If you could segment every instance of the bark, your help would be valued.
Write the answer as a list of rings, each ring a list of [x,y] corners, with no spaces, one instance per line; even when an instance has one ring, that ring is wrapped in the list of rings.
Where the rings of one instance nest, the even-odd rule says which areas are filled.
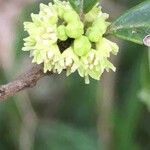
[[[23,90],[27,88],[30,88],[36,85],[37,81],[43,77],[47,75],[47,74],[44,74],[43,69],[44,68],[40,65],[34,65],[33,67],[26,72],[21,75],[15,80],[7,84],[3,85],[0,86],[0,99],[1,101],[7,99],[9,97],[14,95],[18,92]],[[51,74],[50,71],[48,74]]]

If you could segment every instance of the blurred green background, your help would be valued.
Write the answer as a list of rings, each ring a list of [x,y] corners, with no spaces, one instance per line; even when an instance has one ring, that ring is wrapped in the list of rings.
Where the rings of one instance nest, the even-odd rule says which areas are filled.
[[[100,82],[94,81],[92,80],[89,85],[85,85],[83,80],[76,74],[66,78],[65,74],[59,75],[54,75],[41,79],[35,88],[20,92],[18,95],[11,98],[4,102],[0,102],[0,150],[150,150],[150,63],[150,51],[147,47],[124,41],[108,37],[120,45],[120,51],[117,57],[112,58],[112,60],[117,67],[117,71],[104,74]],[[27,36],[23,29],[23,22],[30,20],[30,13],[32,12],[36,13],[38,10],[39,1],[27,0],[22,1],[18,0],[11,1],[1,0],[0,3],[0,35],[1,39],[0,44],[0,84],[4,84],[13,79],[22,72],[31,66],[31,59],[28,58],[28,53],[22,52],[21,49],[23,45],[23,38]],[[103,11],[110,14],[110,20],[114,20],[125,11],[143,1],[144,0],[103,0],[102,3],[103,7]],[[43,0],[42,3],[48,3],[49,1]]]

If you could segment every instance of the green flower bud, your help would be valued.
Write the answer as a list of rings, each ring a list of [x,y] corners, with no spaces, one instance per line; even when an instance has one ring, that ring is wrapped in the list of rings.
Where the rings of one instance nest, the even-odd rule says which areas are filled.
[[[98,28],[99,29],[99,33],[100,31],[103,35],[105,33],[108,26],[108,22],[106,22],[103,18],[99,18],[95,20],[92,25],[93,28]]]
[[[73,20],[75,23],[76,20],[80,20],[79,16],[75,11],[71,10],[66,10],[66,11],[63,16],[63,19],[68,23],[72,22]]]
[[[79,56],[83,56],[87,54],[90,50],[91,48],[91,44],[87,37],[85,36],[81,36],[81,37],[75,40],[74,43],[73,47],[74,49],[75,54]]]
[[[99,41],[102,37],[102,34],[98,31],[100,30],[96,28],[92,28],[92,27],[88,29],[86,33],[87,36],[91,42],[95,42],[95,43]]]
[[[84,32],[84,26],[82,22],[78,21],[79,22],[71,22],[67,25],[65,30],[67,35],[69,36],[67,37],[73,38],[77,38],[81,36]]]
[[[92,32],[90,32],[88,36],[89,40],[92,42],[98,42],[100,39],[101,37],[102,36],[96,33],[98,32],[94,31]]]
[[[60,39],[62,41],[68,40],[66,39],[68,38],[65,31],[65,26],[64,25],[60,25],[57,29],[57,33],[58,39]]]

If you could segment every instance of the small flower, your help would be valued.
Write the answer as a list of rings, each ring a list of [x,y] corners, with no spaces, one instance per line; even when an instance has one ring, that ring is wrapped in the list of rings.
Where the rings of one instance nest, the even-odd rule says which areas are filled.
[[[37,49],[33,51],[32,54],[33,58],[32,62],[35,63],[39,64],[43,63],[46,58],[47,58],[46,53],[46,51],[42,51],[38,49],[37,51]]]
[[[51,24],[56,24],[58,21],[58,14],[56,9],[54,8],[56,7],[53,7],[52,3],[49,3],[49,6],[45,5],[41,3],[40,6],[40,10],[39,14],[42,18],[43,22],[47,23],[53,25]]]
[[[44,72],[46,73],[48,71],[52,71],[53,70],[54,71],[55,66],[59,60],[60,58],[61,53],[60,52],[58,47],[55,43],[55,45],[51,45],[47,51],[46,54],[46,59],[44,61]]]
[[[103,38],[97,43],[96,44],[96,49],[97,49],[100,56],[106,58],[110,57],[110,53],[114,54],[115,56],[118,52],[119,48],[116,43],[114,43],[110,41],[105,38]]]
[[[70,47],[64,51],[61,56],[58,62],[57,63],[56,68],[55,66],[56,70],[58,70],[65,69],[66,71],[67,76],[68,76],[72,73],[73,73],[78,69],[79,65],[79,59],[78,57],[74,52],[72,47]]]
[[[95,49],[90,50],[89,53],[85,56],[81,57],[81,63],[78,70],[79,74],[81,77],[85,77],[85,83],[89,84],[89,77],[92,77],[94,79],[99,80],[102,74],[105,70],[108,71],[111,69],[114,71],[117,69],[114,66],[108,59],[110,57],[110,53],[117,54],[118,50],[118,46],[114,43],[104,38],[101,39],[99,43],[97,43],[96,51]]]
[[[54,6],[53,4],[54,8],[56,8],[58,16],[60,19],[63,19],[65,11],[69,9],[69,10],[72,9],[73,10],[69,3],[69,2],[57,0],[54,0]]]
[[[78,69],[78,72],[81,77],[85,77],[85,83],[88,84],[89,84],[89,76],[93,78],[94,79],[99,80],[101,75],[102,74],[104,69],[102,68],[101,61],[97,52],[95,49],[93,49],[85,56],[83,56],[80,60],[80,65]]]
[[[21,49],[24,51],[29,51],[34,50],[34,47],[36,43],[35,39],[30,36],[24,39],[25,44],[24,42],[24,47]]]

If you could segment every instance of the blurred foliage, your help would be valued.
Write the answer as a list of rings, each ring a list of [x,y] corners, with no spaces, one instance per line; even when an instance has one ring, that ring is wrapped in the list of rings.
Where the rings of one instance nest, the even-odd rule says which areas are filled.
[[[145,52],[145,53],[142,59],[144,60],[142,60],[141,69],[141,78],[142,88],[140,93],[139,94],[140,99],[141,97],[141,101],[143,101],[147,106],[150,112],[150,75],[149,77],[150,73],[150,48],[149,51]]]
[[[50,122],[50,126],[48,123],[44,124],[42,123],[37,130],[35,144],[35,149],[38,150],[44,149],[45,150],[51,150],[49,149],[56,150],[96,150],[98,149],[96,136],[94,137],[89,134],[85,133],[81,130],[76,129],[71,126],[63,124],[59,122],[55,123]]]
[[[56,95],[59,95],[58,91],[61,90],[62,94],[60,98],[56,97],[43,96],[40,100],[35,100],[36,97],[43,92],[36,93],[38,95],[30,94],[29,97],[34,107],[38,105],[38,109],[35,109],[37,114],[48,113],[42,118],[39,117],[39,122],[35,135],[35,140],[34,149],[39,150],[86,150],[95,150],[102,149],[102,143],[97,144],[99,140],[97,130],[97,120],[99,111],[97,107],[97,90],[98,84],[96,81],[92,81],[90,85],[85,85],[83,81],[75,75],[71,76],[64,80],[64,87],[62,90],[58,84],[57,88],[59,89],[55,91]],[[148,58],[148,50],[146,47],[137,45],[129,42],[124,42],[120,50],[120,58],[118,70],[115,74],[116,78],[115,85],[115,93],[116,93],[114,109],[111,120],[114,125],[114,130],[113,149],[118,150],[150,150],[150,119],[148,110],[145,104],[141,102],[142,97],[141,95],[142,91],[150,91],[150,76]],[[22,119],[19,113],[19,111],[16,105],[16,98],[14,97],[4,103],[0,102],[0,150],[18,150],[19,135],[22,124]],[[16,58],[16,61],[14,65],[22,65],[22,61],[25,57],[26,53],[20,52],[23,44],[23,38],[27,35],[23,31],[23,24],[24,20],[30,20],[30,13],[32,12],[37,13],[39,3],[34,3],[24,9],[18,21],[16,28],[16,41],[14,45],[14,50]],[[59,103],[53,116],[49,114],[53,111],[48,109],[46,100],[50,101],[52,99]],[[135,1],[125,0],[113,0],[129,7],[133,6],[142,1],[142,0]],[[0,84],[7,83],[6,72],[0,68]],[[49,78],[44,80],[45,87],[51,83]],[[53,86],[47,90],[47,93],[52,90]],[[51,77],[56,83],[57,78]],[[148,96],[146,103],[150,100]],[[43,107],[40,106],[42,102]],[[43,1],[46,3],[49,1]]]
[[[95,81],[91,81],[90,85],[85,85],[83,79],[78,78],[78,75],[76,74],[68,78],[66,84],[65,82],[65,87],[66,91],[64,95],[64,99],[62,101],[62,106],[58,112],[58,116],[63,120],[64,120],[70,123],[72,122],[79,127],[89,128],[90,127],[96,127],[97,110],[96,109],[96,96],[97,82]],[[77,79],[75,82],[74,79]]]

